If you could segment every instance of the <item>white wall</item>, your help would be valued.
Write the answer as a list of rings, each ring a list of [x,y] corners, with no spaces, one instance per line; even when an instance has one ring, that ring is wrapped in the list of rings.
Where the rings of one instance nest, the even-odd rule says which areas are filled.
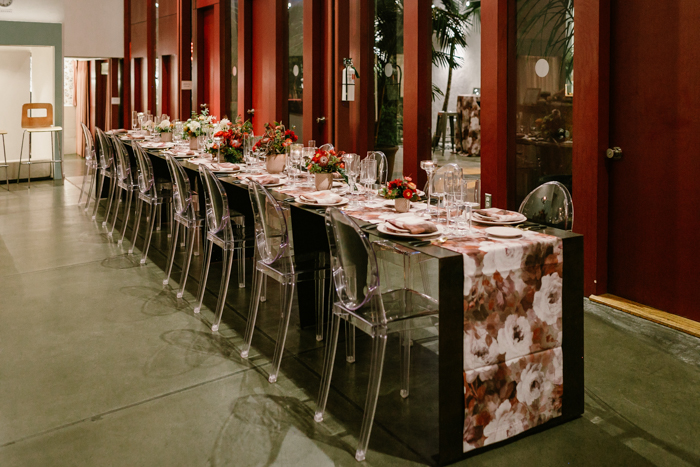
[[[452,83],[448,105],[448,112],[456,109],[457,96],[463,94],[472,94],[472,89],[476,87],[481,88],[481,35],[480,26],[478,22],[467,39],[468,47],[463,49],[459,48],[456,52],[457,56],[462,57],[462,67],[453,71]],[[447,68],[440,68],[433,66],[432,80],[444,93],[446,88],[448,72]],[[438,97],[432,104],[432,126],[434,134],[437,117],[437,112],[442,110],[444,98]]]
[[[123,0],[66,0],[65,5],[64,36],[64,56],[69,57],[92,58],[120,58],[124,56],[124,9]]]
[[[0,21],[18,21],[29,22],[52,23],[63,23],[64,19],[64,2],[70,3],[73,0],[14,0],[12,4],[8,8],[0,7]]]
[[[22,105],[29,102],[30,98],[29,80],[30,66],[30,52],[28,48],[0,47],[0,81],[3,87],[3,92],[0,92],[0,129],[6,131],[5,140],[8,161],[19,160],[20,140],[22,135],[21,122]],[[12,178],[17,177],[16,167],[8,174]]]
[[[56,101],[55,90],[55,86],[54,47],[27,47],[32,55],[32,103],[51,103],[54,108],[54,117],[57,113],[62,111],[62,101]],[[32,138],[32,160],[46,159],[45,160],[51,159],[51,135],[47,133],[45,134],[35,134]],[[45,169],[49,165],[42,165]]]

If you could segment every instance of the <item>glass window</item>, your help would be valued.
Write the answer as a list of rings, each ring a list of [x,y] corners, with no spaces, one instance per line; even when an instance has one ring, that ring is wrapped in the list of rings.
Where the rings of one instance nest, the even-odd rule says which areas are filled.
[[[574,11],[573,0],[517,0],[517,74],[516,173],[516,202],[517,207],[528,193],[541,184],[550,181],[562,182],[571,192],[572,178],[573,117],[573,93]]]

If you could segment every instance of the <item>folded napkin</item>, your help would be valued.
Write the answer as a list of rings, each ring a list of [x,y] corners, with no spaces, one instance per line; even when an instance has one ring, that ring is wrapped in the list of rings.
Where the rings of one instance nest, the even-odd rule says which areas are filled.
[[[176,150],[172,153],[178,156],[182,156],[195,155],[197,152],[193,150]]]
[[[474,219],[478,221],[481,220],[489,222],[513,222],[523,220],[524,216],[520,213],[496,208],[495,208],[491,208],[487,209],[476,209],[473,211]]]
[[[226,162],[222,162],[224,163],[214,163],[208,164],[212,169],[216,171],[219,170],[232,171],[239,170],[240,168],[237,164]]]
[[[387,230],[399,233],[409,233],[414,235],[421,234],[427,234],[437,232],[438,230],[437,226],[431,222],[427,221],[424,219],[416,217],[398,217],[400,218],[388,219],[387,222]]]
[[[114,129],[107,132],[109,134],[115,135],[126,134],[127,132],[127,130],[123,129]]]
[[[335,204],[340,203],[343,199],[342,197],[328,190],[300,194],[299,198],[305,202],[309,203],[320,204]]]
[[[267,185],[277,184],[281,181],[279,178],[271,175],[263,175],[251,176],[253,175],[245,177],[246,179],[253,180],[264,186]]]

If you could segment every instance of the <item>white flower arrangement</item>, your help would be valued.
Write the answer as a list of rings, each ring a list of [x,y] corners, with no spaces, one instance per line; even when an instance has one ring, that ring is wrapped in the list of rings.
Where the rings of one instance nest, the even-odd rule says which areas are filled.
[[[167,120],[163,120],[156,128],[157,133],[168,133],[172,132],[172,125],[170,121],[170,120],[165,119]]]

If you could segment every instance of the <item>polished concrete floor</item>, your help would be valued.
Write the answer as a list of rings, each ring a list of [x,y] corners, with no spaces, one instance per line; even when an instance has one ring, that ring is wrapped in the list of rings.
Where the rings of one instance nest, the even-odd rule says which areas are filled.
[[[209,329],[214,303],[209,297],[200,317],[192,314],[194,283],[180,302],[169,287],[162,286],[164,260],[156,254],[144,267],[131,261],[77,205],[80,162],[69,158],[67,183],[59,186],[50,181],[11,185],[11,192],[0,189],[0,466],[292,466],[357,465],[353,456],[360,425],[364,392],[361,363],[336,367],[337,384],[358,384],[356,394],[345,397],[330,395],[327,421],[319,425],[312,418],[318,380],[315,370],[322,347],[313,340],[313,331],[292,329],[278,384],[270,385],[266,378],[272,353],[276,317],[262,320],[249,361],[238,356],[244,322],[240,314],[228,310],[221,331],[214,336]],[[545,466],[575,465],[596,466],[700,466],[700,340],[586,301],[586,412],[582,418],[470,458],[456,465]],[[391,410],[397,420],[421,399],[398,398],[396,375],[389,371],[383,382],[379,421],[372,435],[366,466],[424,465],[413,444],[402,442],[392,434]],[[238,289],[230,291],[230,305],[245,315],[245,300],[235,298]],[[431,352],[413,351],[419,360]],[[356,380],[343,375],[357,371]]]

